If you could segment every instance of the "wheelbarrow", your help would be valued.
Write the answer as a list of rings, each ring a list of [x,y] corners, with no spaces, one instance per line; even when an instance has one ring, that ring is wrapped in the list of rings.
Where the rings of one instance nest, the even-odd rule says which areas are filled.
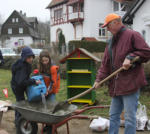
[[[78,110],[76,105],[70,104],[65,112],[61,111],[61,110],[53,114],[52,115],[52,110],[47,111],[43,110],[43,108],[38,109],[40,108],[42,104],[33,103],[29,103],[26,101],[21,101],[21,102],[14,104],[12,104],[11,108],[18,111],[21,115],[20,119],[18,121],[17,132],[20,134],[37,134],[38,128],[37,122],[42,124],[42,127],[41,134],[43,134],[43,131],[44,125],[48,126],[52,126],[52,134],[57,134],[57,128],[65,124],[66,124],[67,128],[67,134],[69,134],[69,126],[68,121],[72,119],[88,119],[89,117],[85,115],[79,115],[82,113],[86,111],[87,110],[97,108],[106,108],[110,106],[97,106],[85,107],[84,109]],[[54,104],[48,104],[48,109],[51,107],[55,106],[57,103],[52,103]],[[49,134],[48,132],[47,134]]]

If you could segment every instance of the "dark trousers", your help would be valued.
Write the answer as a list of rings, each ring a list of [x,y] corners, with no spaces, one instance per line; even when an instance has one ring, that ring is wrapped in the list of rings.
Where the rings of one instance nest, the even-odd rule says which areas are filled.
[[[16,102],[22,101],[25,100],[24,91],[22,92],[18,92],[14,89],[13,88],[13,92],[15,96],[16,100]],[[17,127],[17,123],[19,119],[21,116],[21,115],[16,109],[15,111],[15,124]]]

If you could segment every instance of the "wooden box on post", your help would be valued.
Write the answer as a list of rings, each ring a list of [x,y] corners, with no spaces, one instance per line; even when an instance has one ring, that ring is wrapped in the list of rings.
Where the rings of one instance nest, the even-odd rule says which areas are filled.
[[[94,62],[100,62],[100,59],[99,59],[92,54],[86,50],[82,48],[77,48],[71,53],[67,56],[63,58],[63,59],[59,62],[64,63],[66,62],[67,70],[67,98],[70,98],[85,91],[86,90],[92,87],[94,83],[96,75],[96,63]],[[91,91],[91,92],[84,96],[78,99],[72,101],[72,102],[81,103],[88,103],[89,105],[93,105],[91,104],[95,103],[96,95],[95,91]]]

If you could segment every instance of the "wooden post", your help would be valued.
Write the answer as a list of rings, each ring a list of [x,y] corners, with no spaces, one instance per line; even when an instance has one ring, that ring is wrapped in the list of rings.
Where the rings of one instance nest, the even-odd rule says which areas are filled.
[[[69,20],[69,9],[67,4],[67,23]]]
[[[0,125],[1,127],[1,123],[3,115],[3,111],[0,111]]]
[[[78,2],[78,21],[79,23],[79,19],[80,15],[79,17],[80,13],[80,2]]]

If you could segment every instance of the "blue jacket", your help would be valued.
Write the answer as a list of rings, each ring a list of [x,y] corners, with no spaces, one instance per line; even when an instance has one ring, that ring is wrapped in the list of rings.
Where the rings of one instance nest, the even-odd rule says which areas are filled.
[[[3,56],[1,50],[0,51],[0,64],[1,66],[4,62]]]
[[[32,69],[32,68],[31,64],[27,63],[25,60],[27,57],[32,56],[34,57],[34,55],[32,51],[29,47],[26,47],[22,49],[21,58],[22,59],[17,60],[12,66],[12,76],[11,85],[12,89],[14,92],[14,93],[18,95],[25,91],[28,85],[29,86],[35,84],[35,80],[31,79],[30,80],[30,76]]]

